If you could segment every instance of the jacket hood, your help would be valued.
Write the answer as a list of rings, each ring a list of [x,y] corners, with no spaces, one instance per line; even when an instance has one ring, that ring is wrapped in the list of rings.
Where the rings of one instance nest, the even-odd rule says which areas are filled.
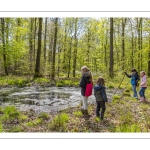
[[[106,88],[104,86],[100,85],[95,85],[94,88],[95,91],[97,91],[103,88]]]

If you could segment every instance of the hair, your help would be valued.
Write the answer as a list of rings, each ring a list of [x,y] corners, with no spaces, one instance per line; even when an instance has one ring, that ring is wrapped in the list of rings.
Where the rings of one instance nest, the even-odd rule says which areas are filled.
[[[93,77],[92,73],[87,66],[83,66],[82,68],[81,66],[81,71],[85,72],[89,72],[90,77],[89,80],[91,82],[93,82]]]
[[[132,72],[136,72],[136,69],[134,68],[130,71]]]
[[[105,85],[105,81],[103,77],[99,76],[97,80],[97,84],[101,85]]]
[[[145,71],[141,71],[140,73],[143,73],[145,75],[146,74]]]

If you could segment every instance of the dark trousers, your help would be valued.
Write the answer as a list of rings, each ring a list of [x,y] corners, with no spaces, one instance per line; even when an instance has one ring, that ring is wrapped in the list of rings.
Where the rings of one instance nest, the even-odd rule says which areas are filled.
[[[96,101],[97,104],[96,109],[96,116],[101,117],[102,120],[104,117],[105,109],[106,111],[105,102],[103,101]],[[99,111],[100,113],[100,108],[101,109],[102,109],[100,114]]]

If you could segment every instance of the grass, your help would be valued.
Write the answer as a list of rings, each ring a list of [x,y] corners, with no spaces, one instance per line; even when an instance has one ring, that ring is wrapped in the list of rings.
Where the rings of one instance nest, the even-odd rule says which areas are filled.
[[[89,104],[88,110],[91,117],[87,118],[83,116],[80,110],[81,106],[78,106],[73,108],[71,107],[65,110],[60,113],[54,114],[50,114],[43,112],[39,114],[28,112],[20,112],[13,106],[0,107],[0,132],[150,132],[150,99],[149,101],[150,94],[150,90],[148,87],[146,91],[146,96],[149,100],[145,103],[140,103],[137,99],[130,97],[131,91],[131,87],[127,83],[128,79],[125,79],[120,87],[124,87],[123,95],[119,96],[120,95],[113,95],[113,101],[106,105],[106,110],[103,121],[96,117],[95,110],[96,106]],[[34,80],[21,77],[15,78],[10,76],[8,77],[0,77],[0,84],[3,85],[12,84],[10,85],[16,84],[21,86],[29,84],[30,85],[34,85],[39,84],[44,86],[49,84],[49,79],[42,78],[38,79],[34,79]],[[79,79],[62,79],[60,80],[56,79],[56,86],[78,86]],[[113,81],[107,81],[107,87],[113,88],[118,86],[119,81],[116,77],[114,84]],[[12,79],[9,81],[10,77]]]
[[[82,115],[81,111],[76,111],[72,113],[77,117],[81,117]]]

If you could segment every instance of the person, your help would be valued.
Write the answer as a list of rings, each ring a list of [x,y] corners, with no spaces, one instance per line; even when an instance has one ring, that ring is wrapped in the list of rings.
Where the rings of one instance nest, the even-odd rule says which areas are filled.
[[[83,97],[83,105],[81,109],[82,114],[86,116],[89,116],[88,111],[88,97],[92,95],[92,90],[93,86],[92,88],[93,82],[93,78],[92,73],[87,66],[83,66],[81,69],[81,73],[82,75],[79,85],[81,88],[81,94]]]
[[[139,95],[140,93],[140,102],[142,102],[146,101],[145,92],[145,91],[147,87],[147,79],[146,75],[144,71],[141,71],[140,74],[141,79],[140,88]]]
[[[131,71],[132,72],[131,75],[129,75],[125,72],[124,72],[127,77],[131,78],[131,82],[133,93],[134,91],[133,97],[137,98],[138,100],[138,96],[136,88],[138,86],[138,82],[140,79],[140,77],[139,77],[138,73],[134,67]]]
[[[102,121],[104,119],[104,115],[106,108],[105,103],[109,104],[108,103],[108,101],[105,88],[105,82],[104,80],[100,75],[97,80],[97,83],[94,87],[94,95],[96,99],[96,115],[98,118],[99,116]],[[100,110],[102,108],[101,112],[100,114]]]

